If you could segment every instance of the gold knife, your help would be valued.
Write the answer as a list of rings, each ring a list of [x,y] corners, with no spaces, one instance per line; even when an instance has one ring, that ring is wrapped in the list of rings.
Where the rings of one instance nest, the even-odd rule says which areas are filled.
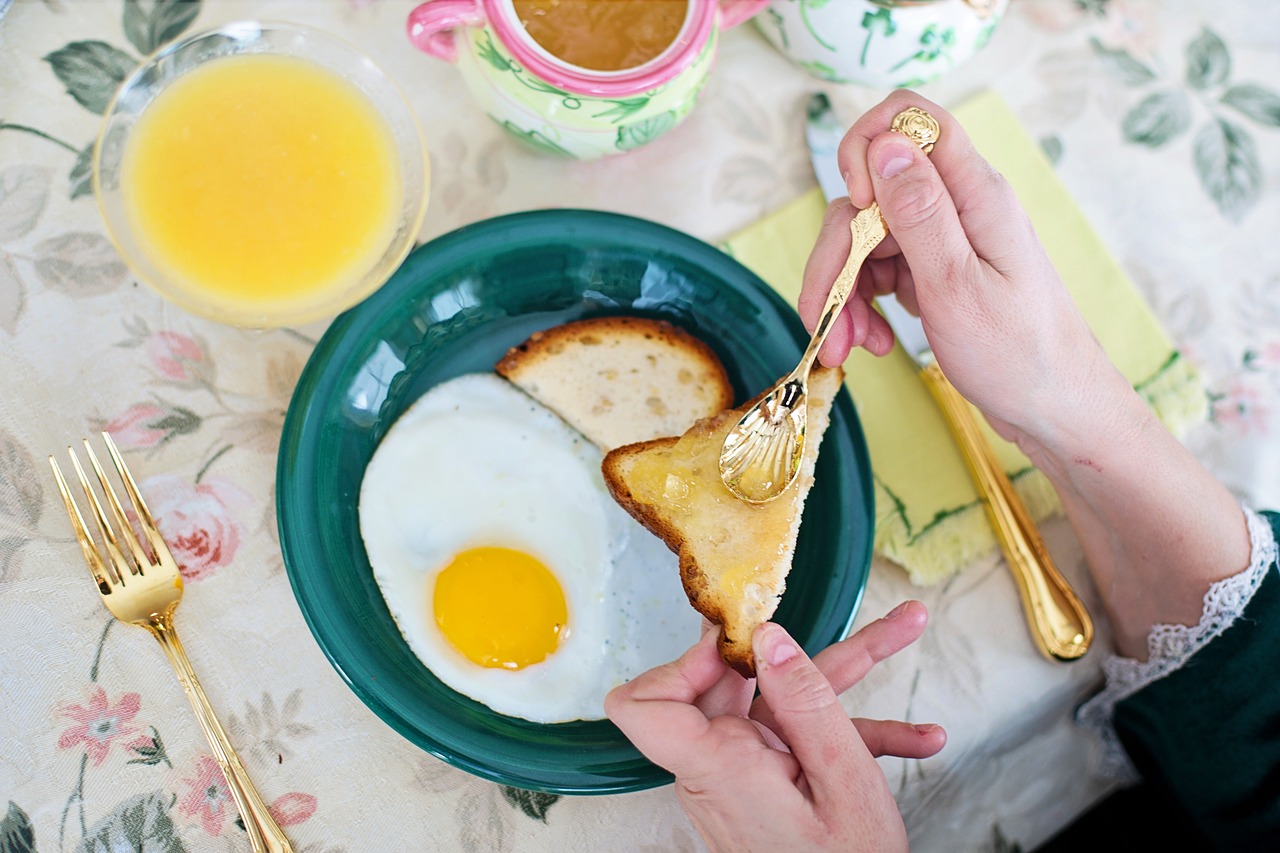
[[[892,295],[877,298],[878,308],[890,325],[904,351],[916,362],[922,379],[944,415],[986,507],[988,517],[1016,581],[1033,638],[1041,653],[1054,660],[1069,661],[1083,657],[1093,638],[1093,622],[1077,595],[1056,567],[1032,519],[992,449],[969,403],[949,382],[934,357],[920,320],[906,311]],[[819,92],[809,100],[806,136],[816,177],[828,201],[848,195],[835,157],[844,131],[835,120],[827,97]]]

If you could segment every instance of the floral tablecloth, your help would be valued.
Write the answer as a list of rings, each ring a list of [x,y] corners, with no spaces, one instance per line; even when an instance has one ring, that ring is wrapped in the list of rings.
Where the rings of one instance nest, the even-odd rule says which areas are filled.
[[[0,524],[0,850],[247,850],[228,792],[171,671],[147,633],[113,623],[89,583],[43,457],[102,427],[116,434],[182,564],[188,584],[180,621],[194,665],[259,788],[299,850],[311,853],[376,850],[696,850],[701,845],[667,787],[623,796],[574,798],[524,792],[479,780],[424,753],[390,730],[350,692],[317,648],[291,595],[275,532],[273,462],[292,385],[324,325],[267,332],[238,331],[188,316],[135,281],[106,240],[88,185],[88,152],[115,82],[159,43],[189,29],[249,16],[305,21],[342,33],[371,53],[405,86],[424,123],[434,174],[424,240],[488,216],[551,205],[606,209],[654,219],[715,243],[813,188],[800,128],[807,93],[823,87],[844,116],[856,116],[883,95],[854,85],[821,84],[786,62],[750,25],[727,33],[703,100],[683,127],[621,158],[582,164],[549,160],[516,146],[471,103],[453,68],[414,51],[403,34],[410,3],[397,0],[272,0],[185,4],[123,0],[0,0]],[[1242,500],[1261,507],[1280,507],[1280,443],[1275,441],[1280,365],[1280,8],[1267,0],[1213,4],[1143,0],[1017,0],[980,56],[921,92],[946,105],[984,88],[995,88],[1053,160],[1060,177],[1208,386],[1212,417],[1186,440]],[[934,617],[927,636],[844,697],[851,714],[941,722],[951,733],[948,748],[928,762],[883,761],[917,850],[1030,850],[1107,791],[1089,772],[1090,741],[1069,722],[1072,707],[1096,687],[1107,631],[1085,661],[1066,667],[1041,660],[1026,635],[1013,582],[994,553],[938,587],[917,590],[895,566],[876,560],[859,622],[875,618],[905,597],[922,597]],[[1072,533],[1059,519],[1044,527],[1054,557],[1098,611]]]

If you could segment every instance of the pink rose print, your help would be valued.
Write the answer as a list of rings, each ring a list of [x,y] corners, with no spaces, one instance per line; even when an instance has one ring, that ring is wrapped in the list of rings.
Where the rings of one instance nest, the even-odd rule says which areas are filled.
[[[162,331],[151,334],[146,340],[145,349],[155,369],[164,377],[182,383],[201,383],[208,380],[211,365],[206,356],[203,346],[193,338],[173,332]]]
[[[152,403],[139,403],[132,406],[105,425],[104,430],[109,432],[120,447],[135,449],[155,447],[176,435],[194,432],[201,423],[200,417],[188,409]]]
[[[160,475],[147,480],[139,486],[186,581],[202,579],[232,561],[240,542],[240,527],[234,512],[252,505],[250,497],[236,486],[224,480],[210,479],[196,485],[178,475]]]
[[[292,792],[284,795],[269,805],[268,809],[271,815],[281,827],[296,825],[303,822],[310,818],[315,811],[317,802],[314,796],[299,792]]]
[[[180,815],[198,817],[205,832],[212,836],[219,836],[229,815],[237,812],[224,776],[215,759],[208,755],[200,755],[194,776],[181,780],[186,789],[179,797],[178,806]]]
[[[114,706],[108,701],[104,688],[95,684],[87,702],[82,705],[70,705],[63,708],[62,715],[72,718],[74,724],[63,732],[59,740],[59,748],[66,749],[83,745],[87,755],[95,767],[101,765],[110,750],[112,742],[121,737],[135,733],[137,729],[129,725],[140,709],[140,697],[138,693],[126,693]],[[144,735],[142,739],[150,740]]]
[[[1247,434],[1255,430],[1264,435],[1267,431],[1267,420],[1270,413],[1269,408],[1261,403],[1261,394],[1255,389],[1238,382],[1229,388],[1225,395],[1214,396],[1212,406],[1212,420],[1217,423],[1232,427],[1241,434]]]

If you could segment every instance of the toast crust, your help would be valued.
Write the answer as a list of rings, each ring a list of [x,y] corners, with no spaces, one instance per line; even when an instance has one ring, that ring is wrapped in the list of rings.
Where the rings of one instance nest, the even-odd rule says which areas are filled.
[[[755,505],[736,500],[719,480],[718,465],[712,467],[708,453],[717,457],[724,436],[759,397],[699,421],[682,436],[660,438],[620,447],[606,455],[601,467],[605,482],[616,502],[678,555],[682,584],[692,606],[720,628],[719,649],[723,660],[747,678],[755,675],[752,635],[757,626],[770,618],[785,587],[805,500],[812,483],[818,448],[829,421],[830,408],[843,382],[843,370],[818,368],[810,379],[807,440],[798,481],[773,503]],[[684,507],[665,490],[658,494],[653,477],[683,469],[691,448],[698,448],[705,458],[699,478],[699,503]],[[714,542],[717,526],[759,533],[747,545],[776,556],[774,562],[744,571],[728,555],[736,545]],[[652,471],[636,473],[647,463]]]
[[[557,413],[606,452],[618,446],[683,432],[697,420],[732,406],[733,392],[726,370],[717,355],[705,342],[668,321],[634,316],[604,316],[569,322],[533,334],[528,340],[510,349],[495,366],[496,372]]]

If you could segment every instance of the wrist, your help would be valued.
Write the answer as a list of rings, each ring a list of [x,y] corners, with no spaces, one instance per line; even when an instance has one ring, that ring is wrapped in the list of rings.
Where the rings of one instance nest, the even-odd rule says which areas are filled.
[[[1119,371],[1097,350],[1101,363],[1097,368],[1084,371],[1079,379],[1064,389],[1059,389],[1056,404],[1047,406],[1048,414],[1020,431],[1017,444],[1031,462],[1053,480],[1058,481],[1080,466],[1097,471],[1110,464],[1110,455],[1123,449],[1145,446],[1154,429],[1163,435],[1167,432],[1154,413]]]

